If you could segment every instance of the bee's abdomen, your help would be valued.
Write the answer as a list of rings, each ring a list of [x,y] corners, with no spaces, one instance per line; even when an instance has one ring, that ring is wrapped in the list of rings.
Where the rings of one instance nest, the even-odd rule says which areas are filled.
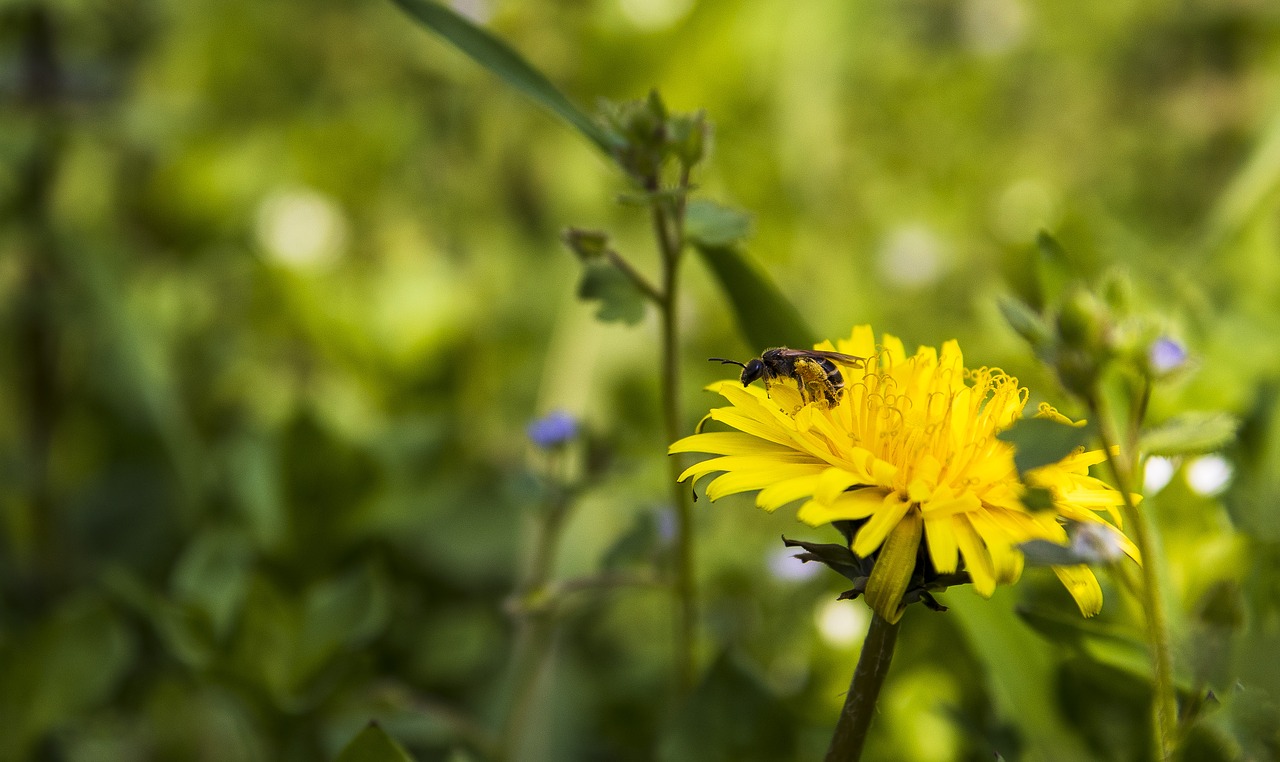
[[[839,392],[843,389],[844,383],[843,375],[836,365],[830,360],[822,357],[818,357],[813,359],[816,361],[826,374],[828,380],[838,396]]]

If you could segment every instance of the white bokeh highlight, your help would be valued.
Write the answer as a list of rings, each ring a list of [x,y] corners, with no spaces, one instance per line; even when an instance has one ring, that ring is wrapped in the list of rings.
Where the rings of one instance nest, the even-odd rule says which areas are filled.
[[[1192,491],[1203,496],[1210,496],[1218,494],[1225,489],[1233,474],[1233,468],[1228,460],[1219,455],[1207,455],[1197,458],[1189,463],[1186,470],[1186,479]]]
[[[1151,495],[1157,493],[1166,487],[1172,479],[1176,471],[1177,465],[1173,460],[1162,456],[1152,456],[1147,459],[1144,468],[1144,494]]]
[[[865,606],[853,601],[843,600],[830,600],[818,605],[814,613],[814,620],[819,635],[823,642],[832,648],[849,648],[864,638],[870,623],[869,611]]]
[[[342,254],[347,242],[348,229],[345,217],[335,202],[327,196],[311,188],[291,188],[277,191],[266,197],[259,205],[256,217],[256,235],[259,243],[269,259],[282,265],[298,270],[324,270],[336,262]]]

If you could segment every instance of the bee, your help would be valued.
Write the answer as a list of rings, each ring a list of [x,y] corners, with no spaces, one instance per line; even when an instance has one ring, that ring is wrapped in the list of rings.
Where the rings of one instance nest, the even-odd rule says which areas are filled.
[[[760,357],[754,358],[745,363],[721,358],[710,358],[710,360],[742,367],[741,380],[745,388],[757,379],[763,379],[767,391],[770,383],[780,378],[786,378],[796,381],[802,397],[806,402],[822,400],[832,407],[839,402],[844,386],[844,379],[837,365],[858,366],[864,362],[865,358],[834,352],[795,349],[780,347],[765,350]]]

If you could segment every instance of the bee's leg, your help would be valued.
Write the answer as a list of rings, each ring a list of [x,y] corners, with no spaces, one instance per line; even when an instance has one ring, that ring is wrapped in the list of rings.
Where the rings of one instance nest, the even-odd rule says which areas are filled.
[[[826,376],[826,372],[816,363],[806,360],[798,360],[795,365],[795,376],[803,402],[808,403],[829,398],[828,389],[831,385]]]

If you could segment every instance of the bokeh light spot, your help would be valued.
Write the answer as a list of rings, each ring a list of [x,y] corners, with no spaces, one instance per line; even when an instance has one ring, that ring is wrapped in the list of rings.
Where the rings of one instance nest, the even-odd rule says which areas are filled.
[[[347,238],[347,223],[340,209],[330,198],[310,188],[295,188],[275,192],[264,199],[258,207],[256,232],[259,243],[270,259],[288,267],[307,270],[322,270],[332,265],[342,254]]]
[[[832,600],[819,605],[815,611],[815,623],[821,638],[827,645],[836,648],[847,648],[852,646],[864,637],[870,622],[869,611],[866,607],[850,601]]]
[[[1192,491],[1203,496],[1210,496],[1220,493],[1231,479],[1233,472],[1231,464],[1223,457],[1219,455],[1206,455],[1191,462],[1188,466],[1186,472],[1186,479]]]

